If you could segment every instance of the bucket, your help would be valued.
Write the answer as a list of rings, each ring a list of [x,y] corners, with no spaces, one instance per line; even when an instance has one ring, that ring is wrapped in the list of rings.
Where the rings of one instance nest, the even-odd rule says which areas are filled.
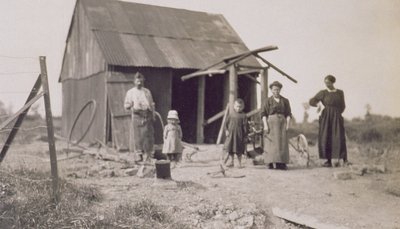
[[[160,179],[171,179],[170,161],[168,160],[157,160],[155,163],[156,173],[156,177]]]

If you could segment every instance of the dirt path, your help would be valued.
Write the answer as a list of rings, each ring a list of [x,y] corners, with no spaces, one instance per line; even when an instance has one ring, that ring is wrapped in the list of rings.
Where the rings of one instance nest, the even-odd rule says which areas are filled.
[[[195,163],[183,163],[181,167],[172,170],[172,177],[177,183],[167,183],[159,185],[154,178],[138,178],[134,176],[116,177],[104,177],[93,175],[80,178],[66,178],[73,182],[98,186],[105,196],[105,200],[99,205],[105,209],[123,202],[132,202],[145,198],[151,199],[181,214],[183,220],[197,221],[189,224],[210,228],[222,226],[218,220],[219,214],[228,214],[231,218],[234,212],[260,210],[266,211],[269,216],[265,220],[270,222],[271,228],[294,228],[282,221],[272,216],[271,209],[276,208],[315,218],[322,223],[345,228],[400,228],[400,197],[388,194],[385,190],[386,185],[392,182],[400,180],[399,170],[383,174],[374,173],[361,176],[353,175],[353,179],[345,180],[334,179],[333,173],[340,171],[349,171],[349,168],[321,168],[317,166],[310,168],[291,164],[288,171],[269,170],[262,166],[253,166],[250,161],[246,161],[246,167],[242,169],[234,168],[227,171],[228,176],[244,175],[244,178],[214,178],[206,173],[219,170],[217,148],[211,148],[206,152],[193,157]],[[99,167],[99,163],[105,163],[88,157],[59,162],[60,174],[65,177],[72,171],[88,171],[94,166]],[[30,150],[24,148],[7,159],[21,162],[22,157],[29,161],[26,156]],[[316,149],[312,148],[311,153],[315,159]],[[44,163],[42,159],[37,161],[36,166]],[[40,152],[39,157],[46,157],[46,153]],[[119,165],[115,164],[111,166],[117,170]],[[356,160],[350,154],[350,161]],[[210,225],[207,221],[214,223]]]

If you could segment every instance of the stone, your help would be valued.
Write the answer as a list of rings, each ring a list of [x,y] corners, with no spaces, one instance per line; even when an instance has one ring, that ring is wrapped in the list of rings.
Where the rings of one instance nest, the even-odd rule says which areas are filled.
[[[128,168],[130,169],[126,169],[124,173],[126,174],[124,175],[131,176],[135,176],[137,174],[138,170],[138,168]]]
[[[234,221],[239,218],[239,213],[238,215],[237,211],[232,211],[234,212],[230,213],[228,217],[230,221]]]
[[[263,155],[260,155],[256,156],[253,160],[253,164],[256,165],[265,165],[264,158],[264,156]]]
[[[140,178],[147,178],[154,177],[155,175],[155,170],[154,166],[148,165],[142,165],[139,169],[136,175]]]
[[[215,216],[212,218],[217,219],[223,219],[224,215],[223,217],[223,214],[222,214],[218,212],[217,212]]]
[[[334,178],[338,180],[347,180],[352,179],[352,176],[350,172],[344,171],[335,171],[333,174]]]
[[[68,174],[67,173],[67,177],[75,178],[76,179],[81,177],[77,174],[78,173],[73,172]]]
[[[253,226],[254,222],[254,217],[251,215],[247,215],[249,216],[245,216],[241,218],[237,221],[239,225],[244,226],[246,228],[251,228]]]
[[[228,225],[224,222],[220,220],[215,220],[217,221],[212,221],[206,224],[203,228],[216,229],[216,228],[221,229],[225,229],[229,228],[229,225]]]
[[[385,189],[385,190],[387,193],[397,197],[400,197],[400,182],[395,182],[391,183],[388,183]]]
[[[105,178],[105,177],[109,177],[110,173],[110,172],[106,170],[102,170],[98,172],[98,175]]]
[[[367,167],[366,165],[352,165],[351,164],[350,169],[352,173],[357,175],[362,176],[367,173],[368,168]]]

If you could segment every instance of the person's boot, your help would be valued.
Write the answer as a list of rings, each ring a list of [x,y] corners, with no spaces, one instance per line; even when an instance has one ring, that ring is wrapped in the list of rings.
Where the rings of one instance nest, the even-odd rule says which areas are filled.
[[[340,167],[340,159],[338,159],[337,162],[334,163],[334,167]]]
[[[285,163],[277,163],[277,169],[282,170],[287,170],[287,167]]]
[[[137,156],[136,154],[135,161],[136,163],[143,162],[143,155],[142,154],[138,154]]]
[[[344,160],[343,165],[343,167],[348,167],[353,164],[347,160]]]
[[[274,169],[273,163],[269,163],[268,165],[268,169]]]
[[[239,168],[243,168],[242,161],[242,155],[238,155],[238,158]]]
[[[326,167],[332,167],[332,165],[331,160],[328,160],[321,166]]]
[[[231,161],[227,166],[227,167],[231,167],[229,168],[234,167],[234,156],[232,155],[230,155]]]

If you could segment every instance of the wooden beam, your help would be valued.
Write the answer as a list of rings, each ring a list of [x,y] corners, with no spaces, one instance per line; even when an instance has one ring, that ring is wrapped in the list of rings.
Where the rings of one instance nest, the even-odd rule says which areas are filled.
[[[43,96],[43,94],[45,93],[41,92],[33,98],[27,103],[19,110],[13,115],[10,117],[0,125],[0,130],[4,128],[9,124],[21,114],[23,113],[33,104],[39,99]]]
[[[227,71],[223,69],[213,69],[215,70],[198,71],[195,72],[187,75],[182,76],[181,79],[183,81],[199,76],[209,75],[218,74],[223,74]]]
[[[251,116],[255,115],[260,112],[260,109],[255,109],[247,113],[246,114],[247,117],[251,117]]]
[[[272,46],[267,46],[260,48],[248,51],[243,52],[238,54],[236,54],[229,56],[223,58],[223,61],[227,62],[237,58],[242,58],[240,57],[247,56],[245,57],[258,53],[263,52],[270,51],[278,49],[278,48],[279,47],[275,46],[270,45]],[[236,60],[235,63],[237,62]],[[233,62],[232,64],[234,64]]]
[[[276,46],[267,46],[265,47],[249,51],[224,57],[219,61],[208,66],[198,71],[205,71],[220,64],[225,62],[226,63],[232,59],[234,59],[242,55],[253,52],[259,53],[260,52],[270,51],[278,49],[278,47]]]
[[[274,65],[259,55],[257,54],[254,55],[257,57],[266,64],[270,67],[272,68],[295,83],[297,83],[297,80],[293,78]]]
[[[129,83],[134,84],[133,80],[107,80],[106,83],[111,84],[117,84],[119,83],[124,84]]]
[[[235,65],[231,65],[229,69],[229,103],[232,108],[233,106],[233,104],[236,99],[238,95],[238,79]]]
[[[265,68],[261,73],[260,86],[261,84],[261,105],[264,104],[265,101],[268,97],[268,71],[269,67],[267,68]]]
[[[131,113],[125,113],[123,114],[111,114],[111,117],[114,118],[123,118],[131,116]]]
[[[40,63],[41,75],[42,87],[44,94],[44,99],[46,119],[48,138],[50,157],[52,180],[53,196],[55,203],[58,203],[60,199],[59,192],[58,177],[57,160],[55,143],[54,134],[53,120],[51,108],[50,95],[48,83],[47,69],[46,64],[46,57],[42,56],[39,57]]]
[[[194,77],[202,75],[217,74],[223,74],[226,72],[222,70],[225,69],[230,66],[252,55],[262,52],[270,51],[278,49],[278,47],[276,46],[268,46],[252,50],[229,56],[223,58],[222,60],[215,63],[205,68],[190,74],[182,76],[180,80],[184,81]],[[225,64],[221,67],[215,70],[209,70],[209,69],[218,65],[225,62]]]
[[[212,123],[213,122],[224,116],[225,110],[222,111],[216,114],[210,118],[205,121],[203,125],[204,126],[205,126]]]
[[[196,138],[196,142],[200,144],[204,142],[204,128],[203,123],[204,123],[205,103],[205,94],[206,80],[205,76],[200,76],[198,79],[198,86],[197,105],[197,113]]]
[[[238,75],[241,76],[245,77],[249,79],[255,83],[260,84],[260,82],[255,79],[255,78],[248,74],[243,74],[245,75]]]
[[[21,109],[19,113],[18,112],[3,123],[2,124],[0,129],[2,129],[15,119],[18,115],[18,118],[15,123],[4,144],[0,154],[0,162],[2,162],[7,152],[23,121],[31,105],[41,97],[42,93],[38,96],[37,94],[40,89],[41,85],[41,80],[40,75],[39,75],[27,99],[25,103],[24,109]],[[32,103],[31,100],[35,100]]]
[[[260,66],[255,66],[247,65],[239,64],[237,65],[239,69],[240,68],[253,69],[261,70],[265,68],[266,67]]]
[[[305,226],[311,228],[315,228],[336,229],[340,229],[338,228],[344,229],[348,227],[334,225],[321,222],[320,222],[315,218],[311,216],[305,215],[301,215],[297,213],[290,211],[274,207],[273,209],[272,207],[272,211],[274,215],[280,218],[298,225]]]
[[[254,73],[258,74],[262,69],[250,69],[246,70],[241,70],[237,71],[237,75],[241,75],[252,74],[256,74]]]
[[[278,48],[275,46],[269,46],[267,47],[258,49],[247,52],[244,53],[240,55],[236,55],[235,58],[228,59],[233,61],[231,61],[220,67],[220,69],[225,69],[227,68],[252,55],[258,56],[258,53],[261,52],[272,50],[274,50]]]
[[[224,135],[224,128],[227,116],[228,116],[229,111],[230,107],[229,102],[226,107],[225,111],[221,125],[218,135],[216,144],[221,144],[223,133]]]

